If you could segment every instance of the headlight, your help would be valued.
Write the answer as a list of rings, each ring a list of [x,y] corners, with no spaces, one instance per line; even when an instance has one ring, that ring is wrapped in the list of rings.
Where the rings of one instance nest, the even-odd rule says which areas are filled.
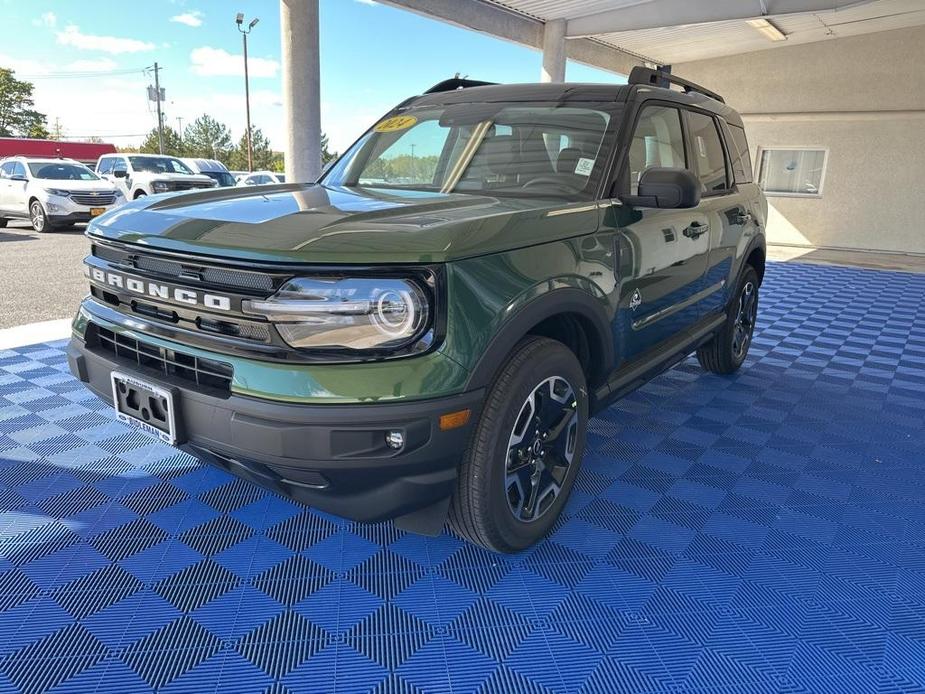
[[[246,312],[263,316],[275,324],[282,338],[290,345],[296,348],[357,351],[386,350],[396,351],[412,346],[424,337],[429,327],[432,313],[427,294],[415,281],[395,278],[345,278],[341,279],[297,278],[290,281],[273,296],[264,300],[246,300],[241,308]]]
[[[115,198],[124,197],[123,192],[119,189],[113,189],[113,194]]]
[[[170,190],[170,187],[168,183],[164,181],[154,181],[151,185],[153,191],[157,193],[166,192]]]
[[[64,189],[54,188],[45,188],[44,190],[51,195],[55,196],[68,197],[70,196],[70,191]]]

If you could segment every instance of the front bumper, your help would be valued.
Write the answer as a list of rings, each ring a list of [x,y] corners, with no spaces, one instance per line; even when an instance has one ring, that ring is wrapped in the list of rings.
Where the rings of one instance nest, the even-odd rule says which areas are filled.
[[[115,202],[107,205],[102,204],[96,205],[85,205],[74,202],[72,199],[60,196],[52,196],[42,202],[50,222],[57,224],[70,224],[90,221],[95,216],[91,214],[91,209],[101,209],[106,213],[126,201],[122,198],[117,198]]]
[[[138,378],[173,390],[181,448],[234,474],[325,511],[359,521],[377,521],[404,516],[447,499],[452,493],[459,464],[480,411],[484,391],[474,391],[454,396],[397,403],[306,405],[276,402],[232,393],[228,398],[200,392],[188,382],[140,369],[101,353],[74,336],[66,352],[72,373],[105,401],[112,403],[110,375],[113,370],[137,374]],[[440,415],[468,408],[472,413],[466,426],[446,431],[439,429]],[[385,432],[398,430],[404,434],[405,444],[401,450],[390,449],[385,442]]]

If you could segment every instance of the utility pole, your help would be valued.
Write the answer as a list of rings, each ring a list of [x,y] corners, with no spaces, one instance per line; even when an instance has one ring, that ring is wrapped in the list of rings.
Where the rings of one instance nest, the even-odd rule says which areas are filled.
[[[258,22],[258,17],[251,20],[246,29],[243,28],[244,18],[244,14],[239,12],[236,16],[236,24],[239,31],[242,35],[243,43],[243,52],[245,87],[246,109],[246,131],[247,153],[248,170],[253,172],[253,161],[252,138],[250,113],[249,94],[248,60],[247,45],[247,39],[250,32]]]
[[[161,95],[159,83],[159,66],[156,61],[154,64],[155,90],[158,122],[157,126],[158,132],[158,139],[159,153],[164,154],[163,118],[161,102]]]
[[[181,139],[183,138],[183,118],[178,116],[176,119],[178,124],[178,133]]]

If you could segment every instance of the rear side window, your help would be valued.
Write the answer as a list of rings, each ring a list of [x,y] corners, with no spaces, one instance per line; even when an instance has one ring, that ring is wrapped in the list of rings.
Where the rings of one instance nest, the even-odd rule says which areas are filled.
[[[99,161],[97,169],[98,173],[103,174],[107,174],[111,172],[113,167],[114,160],[111,158],[104,158]]]
[[[687,167],[684,150],[684,143],[679,110],[671,107],[655,106],[647,106],[642,110],[630,144],[629,159],[629,172],[630,194],[636,195],[638,191],[638,184],[640,177],[645,170],[652,167],[662,167],[683,168]]]
[[[12,176],[13,166],[13,162],[8,162],[0,166],[0,178],[8,179]]]
[[[727,123],[728,131],[731,136],[731,145],[732,169],[735,181],[741,184],[753,182],[752,167],[747,140],[744,128]]]
[[[728,188],[727,181],[725,156],[715,121],[712,117],[696,112],[688,112],[692,148],[704,194],[724,191]]]

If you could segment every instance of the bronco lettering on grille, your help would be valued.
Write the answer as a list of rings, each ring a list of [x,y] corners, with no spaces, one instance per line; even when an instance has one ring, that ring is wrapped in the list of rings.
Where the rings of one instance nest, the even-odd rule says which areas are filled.
[[[169,300],[190,305],[198,305],[214,310],[231,311],[231,301],[229,297],[182,288],[146,281],[102,270],[98,268],[90,268],[90,277],[97,282],[144,296]]]

